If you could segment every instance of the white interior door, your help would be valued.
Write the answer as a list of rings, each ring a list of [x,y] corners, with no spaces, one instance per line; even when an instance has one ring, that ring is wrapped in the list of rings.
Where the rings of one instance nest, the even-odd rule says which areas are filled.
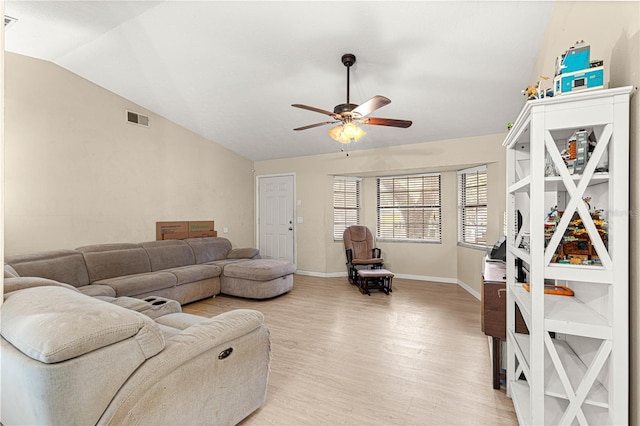
[[[294,183],[294,175],[258,176],[258,239],[260,254],[263,258],[283,259],[295,263],[294,254],[294,237],[295,233],[294,214],[294,200],[295,196]]]

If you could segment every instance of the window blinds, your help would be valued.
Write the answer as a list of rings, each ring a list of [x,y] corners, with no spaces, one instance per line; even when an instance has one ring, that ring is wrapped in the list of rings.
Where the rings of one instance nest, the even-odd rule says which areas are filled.
[[[360,178],[346,177],[341,177],[335,176],[333,183],[333,236],[334,240],[341,240],[345,229],[349,226],[360,224]]]
[[[435,242],[441,242],[441,174],[426,174],[420,175],[381,177],[377,178],[377,237],[381,239],[398,240],[417,240]]]
[[[487,177],[486,166],[482,166],[474,168],[458,171],[458,220],[459,242],[463,243],[486,246],[487,215]]]

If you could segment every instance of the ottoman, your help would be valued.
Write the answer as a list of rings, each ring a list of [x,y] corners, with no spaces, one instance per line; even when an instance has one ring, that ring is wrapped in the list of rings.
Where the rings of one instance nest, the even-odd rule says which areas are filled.
[[[362,293],[370,296],[370,290],[375,289],[382,290],[387,296],[392,290],[392,279],[394,275],[392,272],[385,269],[362,269],[357,271],[358,275],[358,287]]]
[[[288,261],[273,259],[254,259],[250,260],[228,264],[224,266],[221,278],[221,293],[241,297],[255,299],[265,299],[274,297],[290,291],[293,287],[293,274],[295,271],[295,265]]]

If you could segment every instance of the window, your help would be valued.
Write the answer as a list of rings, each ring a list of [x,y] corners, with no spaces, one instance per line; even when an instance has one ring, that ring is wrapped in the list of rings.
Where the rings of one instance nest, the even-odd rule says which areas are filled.
[[[341,177],[335,176],[333,184],[333,221],[334,225],[333,234],[334,240],[342,240],[344,231],[348,226],[360,224],[360,185],[361,179],[352,177]]]
[[[486,166],[479,167],[458,171],[458,222],[459,242],[465,244],[477,245],[485,247],[486,243],[487,217],[487,177]]]
[[[377,238],[385,240],[441,242],[441,174],[426,174],[421,175],[382,177],[377,178]]]

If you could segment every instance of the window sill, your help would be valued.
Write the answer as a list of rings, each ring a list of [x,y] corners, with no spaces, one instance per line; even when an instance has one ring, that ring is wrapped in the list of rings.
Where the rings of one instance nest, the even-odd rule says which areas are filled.
[[[377,243],[378,242],[391,243],[409,243],[430,244],[440,244],[443,242],[441,241],[433,240],[411,239],[390,239],[376,238]]]
[[[457,242],[457,246],[460,247],[472,249],[484,251],[486,251],[491,248],[485,245],[477,245],[466,243]]]

